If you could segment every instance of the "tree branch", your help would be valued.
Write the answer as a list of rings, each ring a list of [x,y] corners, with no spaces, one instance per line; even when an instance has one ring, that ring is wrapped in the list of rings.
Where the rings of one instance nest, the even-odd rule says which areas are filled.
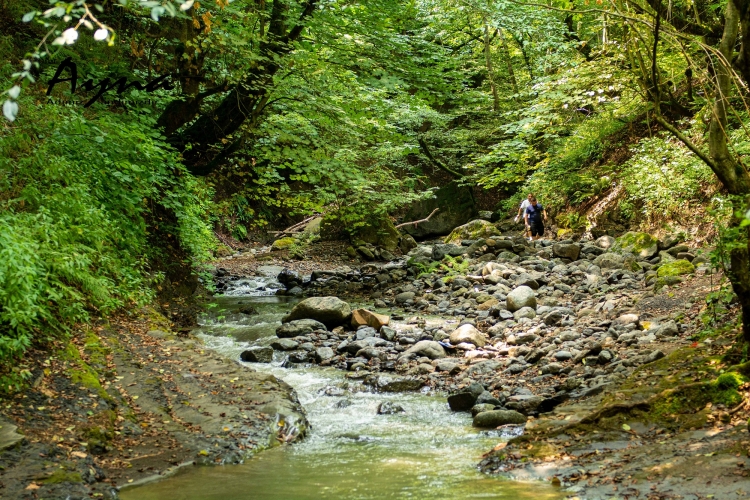
[[[409,225],[413,225],[411,226],[415,227],[420,223],[427,222],[435,213],[439,211],[439,208],[435,208],[426,218],[415,221],[407,222],[396,225],[395,224],[395,228],[400,228]]]
[[[424,139],[420,138],[418,140],[422,151],[432,163],[440,169],[452,175],[457,178],[461,178],[464,176],[462,174],[453,170],[436,159],[431,153]]]

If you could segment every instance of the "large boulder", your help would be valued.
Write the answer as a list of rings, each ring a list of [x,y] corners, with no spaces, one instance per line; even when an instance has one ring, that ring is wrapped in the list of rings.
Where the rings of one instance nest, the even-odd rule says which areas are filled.
[[[624,252],[631,253],[642,259],[649,259],[655,256],[659,251],[659,244],[658,239],[648,233],[638,232],[627,232],[616,241],[615,248]]]
[[[462,343],[470,343],[478,347],[482,347],[486,345],[486,340],[483,334],[473,326],[469,324],[464,324],[453,331],[450,335],[450,340],[451,344],[456,345]]]
[[[300,320],[296,320],[285,323],[276,329],[276,335],[280,338],[291,338],[309,334],[317,330],[326,330],[326,326],[322,323],[316,320],[310,319],[302,319]]]
[[[467,222],[476,214],[475,202],[472,189],[468,186],[459,186],[457,182],[453,181],[434,192],[434,198],[419,201],[412,204],[410,208],[404,217],[404,221],[413,221],[426,218],[436,207],[440,210],[427,221],[415,225],[409,224],[401,229],[416,238],[424,238],[430,236],[440,236],[449,234],[454,228]]]
[[[529,307],[535,309],[537,304],[536,297],[534,290],[527,286],[519,286],[511,291],[507,296],[506,301],[507,309],[512,312],[519,310],[525,307]]]
[[[490,238],[494,236],[500,236],[500,232],[495,225],[485,220],[477,219],[455,228],[445,240],[445,243],[449,243],[460,244],[462,240],[477,240]]]
[[[495,428],[503,425],[514,424],[522,424],[526,423],[527,419],[524,415],[516,411],[510,410],[494,410],[478,413],[473,420],[473,426],[481,428]]]
[[[431,359],[437,359],[446,357],[445,351],[441,345],[437,341],[423,340],[418,342],[404,352],[403,356],[410,355],[425,356]]]
[[[574,261],[578,259],[580,251],[580,246],[576,244],[555,243],[552,248],[554,256],[568,259]]]
[[[364,309],[357,309],[352,312],[352,318],[351,323],[352,327],[356,328],[360,326],[368,326],[378,330],[383,326],[389,325],[390,317],[385,315],[380,314]]]
[[[329,296],[327,297],[314,297],[308,298],[300,302],[291,310],[289,314],[282,319],[282,323],[287,323],[295,320],[304,319],[313,319],[322,323],[329,328],[341,325],[348,322],[351,316],[351,308],[349,304],[336,297]]]
[[[363,242],[380,247],[392,252],[397,248],[401,239],[401,235],[395,227],[392,221],[387,217],[383,217],[369,222],[357,230],[353,236],[353,241],[357,240],[361,240],[359,243]]]

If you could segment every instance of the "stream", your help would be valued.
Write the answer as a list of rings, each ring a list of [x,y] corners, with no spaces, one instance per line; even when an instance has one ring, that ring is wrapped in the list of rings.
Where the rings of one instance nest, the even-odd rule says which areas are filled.
[[[254,369],[274,374],[294,387],[307,412],[311,427],[309,435],[301,442],[264,451],[240,466],[190,467],[167,479],[123,491],[119,495],[125,500],[283,499],[287,500],[408,498],[413,499],[556,499],[564,497],[559,490],[544,483],[520,483],[482,474],[475,468],[482,454],[511,436],[472,428],[469,414],[450,412],[444,394],[418,393],[378,393],[365,391],[356,381],[348,381],[341,370],[317,367],[282,368],[283,353],[277,352],[272,364],[251,364]],[[299,299],[273,295],[277,284],[270,278],[244,279],[215,300],[217,305],[209,308],[198,333],[207,346],[232,359],[237,359],[249,345],[268,344],[283,316]],[[377,406],[385,401],[403,406],[406,412],[390,415],[377,415]],[[253,307],[258,314],[246,315],[238,312]]]

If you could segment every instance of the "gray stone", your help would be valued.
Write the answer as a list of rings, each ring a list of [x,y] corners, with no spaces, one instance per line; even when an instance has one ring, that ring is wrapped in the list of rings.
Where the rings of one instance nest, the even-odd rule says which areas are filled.
[[[534,309],[530,307],[523,307],[516,311],[513,315],[516,322],[522,318],[526,318],[533,319],[536,317],[536,313]]]
[[[286,351],[298,349],[299,343],[295,341],[288,338],[280,338],[280,339],[272,341],[270,345],[273,349],[277,350]]]
[[[594,260],[594,264],[599,267],[603,269],[622,269],[623,267],[624,258],[620,255],[608,252],[598,256]]]
[[[280,338],[290,338],[307,335],[316,330],[327,330],[324,324],[318,321],[311,319],[302,319],[300,320],[296,320],[285,323],[276,329],[276,335]]]
[[[467,387],[459,391],[448,396],[447,400],[450,408],[453,411],[468,411],[475,405],[478,397],[485,391],[484,387],[477,383],[472,383]]]
[[[395,296],[395,301],[399,304],[403,304],[409,301],[413,301],[416,295],[414,292],[403,292]]]
[[[574,261],[578,259],[580,251],[580,246],[576,244],[555,243],[552,247],[553,255],[557,257],[564,258]]]
[[[241,353],[240,357],[242,361],[247,362],[270,363],[273,358],[273,348],[269,346],[255,346],[246,350]]]
[[[537,302],[535,292],[529,287],[525,286],[521,286],[514,289],[508,294],[506,299],[507,309],[512,312],[514,312],[524,307],[536,308]]]
[[[319,362],[325,361],[329,360],[335,356],[335,353],[332,348],[328,347],[320,347],[315,350],[315,359]]]
[[[495,405],[487,403],[478,403],[472,407],[470,411],[473,417],[480,413],[488,411],[493,411],[495,407]]]
[[[594,244],[599,247],[605,250],[611,248],[615,244],[616,240],[611,236],[607,235],[603,235],[596,240]]]
[[[358,329],[355,335],[355,340],[363,340],[370,337],[377,337],[378,335],[377,330],[371,327],[365,327]]]
[[[422,380],[415,378],[390,378],[381,376],[376,379],[374,384],[369,384],[375,386],[380,392],[400,392],[415,391],[421,388],[423,384]]]
[[[379,404],[377,408],[377,414],[382,415],[387,415],[400,413],[404,413],[405,409],[401,405],[388,401],[384,401]]]
[[[524,415],[516,411],[510,410],[495,410],[478,413],[473,420],[473,426],[481,428],[495,428],[503,425],[514,424],[525,424],[527,419]]]
[[[432,252],[432,260],[437,261],[441,261],[446,255],[454,257],[466,254],[469,249],[460,245],[452,244],[438,244],[433,247]]]
[[[389,341],[393,341],[396,335],[396,330],[392,328],[387,326],[383,326],[380,330],[380,333],[383,338]]]
[[[453,361],[447,360],[441,360],[436,363],[435,366],[437,370],[443,372],[447,372],[452,375],[459,373],[462,370],[459,364]]]
[[[447,357],[444,349],[437,341],[423,340],[418,342],[404,352],[404,355],[409,355],[424,356],[433,359],[437,359]]]
[[[344,324],[348,322],[351,316],[351,308],[349,304],[336,297],[329,296],[327,297],[312,297],[299,302],[282,321],[282,323],[287,323],[291,321],[302,319],[314,319],[324,324],[330,328]]]
[[[559,351],[554,354],[554,358],[558,360],[559,361],[565,361],[571,359],[573,356],[571,352],[570,351],[562,350],[563,351]]]
[[[470,343],[478,347],[482,347],[486,345],[486,340],[483,334],[480,332],[473,326],[469,324],[464,324],[459,327],[450,334],[450,340],[451,344],[455,345],[463,343]]]

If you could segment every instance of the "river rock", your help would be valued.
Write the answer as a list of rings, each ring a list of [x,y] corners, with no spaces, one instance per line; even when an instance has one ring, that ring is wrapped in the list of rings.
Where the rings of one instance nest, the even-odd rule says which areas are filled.
[[[405,304],[406,302],[413,301],[416,295],[415,292],[402,292],[395,296],[395,300],[397,304]]]
[[[451,232],[449,236],[445,238],[445,243],[459,243],[463,240],[477,240],[489,238],[496,236],[500,236],[500,231],[492,223],[485,220],[477,219],[457,227]]]
[[[569,260],[573,261],[577,260],[580,252],[580,246],[572,243],[568,244],[564,243],[557,243],[552,246],[553,255],[557,257],[569,259]]]
[[[507,308],[509,311],[514,312],[524,307],[536,308],[537,302],[535,293],[529,286],[519,286],[511,291],[507,296],[506,301]]]
[[[377,414],[383,415],[387,415],[400,413],[404,413],[405,409],[401,405],[388,401],[384,401],[379,404],[377,408]]]
[[[283,318],[282,323],[287,323],[295,320],[306,319],[312,319],[320,322],[330,328],[341,325],[349,321],[351,314],[351,308],[349,304],[336,297],[329,296],[327,297],[312,297],[299,302],[291,311],[287,316]]]
[[[468,248],[460,245],[454,244],[438,244],[433,247],[432,252],[432,260],[437,261],[441,261],[446,255],[454,257],[462,255],[468,252]]]
[[[373,386],[378,390],[382,392],[400,392],[415,391],[421,388],[423,384],[422,380],[417,378],[374,376],[365,380],[365,384]]]
[[[322,346],[324,347],[318,347],[315,351],[314,357],[319,363],[325,361],[332,359],[335,355],[333,348]]]
[[[389,324],[390,318],[389,316],[384,315],[373,312],[366,309],[356,309],[352,311],[352,318],[351,323],[352,327],[356,328],[360,326],[368,326],[378,330],[382,327]]]
[[[483,347],[487,344],[484,335],[472,325],[468,324],[464,324],[459,327],[450,334],[450,340],[451,344],[455,345],[463,343],[469,343],[479,347]]]
[[[473,417],[480,413],[494,410],[495,406],[496,405],[484,403],[478,403],[472,407],[470,411]]]
[[[299,343],[289,338],[280,338],[275,340],[270,344],[273,349],[278,350],[285,351],[298,349]]]
[[[622,269],[623,267],[624,258],[620,255],[608,252],[598,256],[593,260],[594,264],[602,269]]]
[[[275,330],[278,338],[290,338],[307,335],[316,330],[326,330],[326,326],[321,322],[311,319],[303,319],[299,320],[294,320],[283,324]]]
[[[535,310],[531,307],[523,307],[514,312],[513,316],[516,321],[520,320],[522,318],[526,318],[533,319],[537,316]]]
[[[514,424],[525,424],[527,419],[524,415],[518,412],[510,410],[494,410],[478,413],[473,420],[473,426],[481,428],[495,428],[503,425]]]
[[[255,346],[246,350],[241,353],[240,357],[242,361],[247,362],[270,363],[273,358],[273,348],[268,346]]]
[[[437,359],[447,357],[444,349],[437,341],[423,340],[418,342],[404,352],[404,355],[409,355],[424,356],[433,359]]]
[[[594,243],[597,247],[601,248],[606,250],[611,248],[615,244],[616,240],[611,236],[607,235],[603,235],[597,239]]]
[[[453,394],[449,395],[447,399],[449,406],[452,411],[469,411],[476,403],[477,399],[485,390],[483,386],[477,383],[472,383],[467,387]]]

